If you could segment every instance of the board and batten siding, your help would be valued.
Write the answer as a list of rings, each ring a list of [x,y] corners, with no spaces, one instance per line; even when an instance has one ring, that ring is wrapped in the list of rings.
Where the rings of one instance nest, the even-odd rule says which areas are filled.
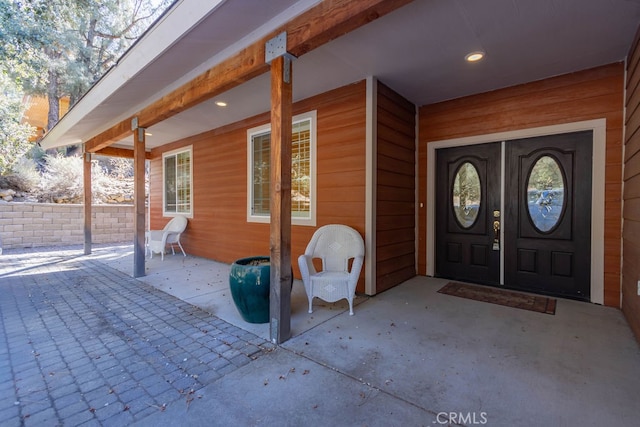
[[[247,130],[268,123],[270,119],[269,112],[151,150],[150,173],[150,224],[152,229],[162,228],[169,219],[162,216],[162,153],[191,145],[193,149],[193,195],[194,213],[181,240],[188,254],[230,263],[239,258],[256,255],[269,255],[270,224],[247,222]],[[296,258],[303,253],[315,230],[324,224],[339,223],[351,226],[365,237],[365,198],[366,86],[364,80],[293,104],[293,115],[317,110],[317,196],[316,227],[292,225],[292,262],[295,276],[300,277]],[[358,286],[358,292],[364,292],[364,268]]]
[[[605,196],[604,279],[604,303],[609,306],[620,307],[622,213],[622,159],[624,64],[615,63],[592,69],[431,105],[424,106],[419,109],[419,201],[424,207],[419,210],[419,273],[426,274],[426,224],[427,146],[429,142],[582,121],[606,118]]]
[[[622,310],[639,342],[640,340],[640,296],[638,296],[638,282],[640,278],[640,30],[639,30],[628,56],[627,63],[625,137],[624,174],[623,251],[622,286]]]
[[[376,161],[377,165],[376,188],[376,292],[382,292],[416,275],[415,254],[415,106],[383,84],[378,81],[377,96],[377,150]]]

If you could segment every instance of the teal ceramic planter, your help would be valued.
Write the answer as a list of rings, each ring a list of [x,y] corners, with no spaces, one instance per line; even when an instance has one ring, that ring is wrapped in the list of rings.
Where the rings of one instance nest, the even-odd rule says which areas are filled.
[[[236,307],[244,320],[250,323],[268,323],[270,320],[270,256],[254,256],[237,260],[231,265],[230,278],[229,280],[232,297]],[[291,276],[290,289],[292,289],[293,281],[293,269],[291,269]]]
[[[250,323],[269,323],[270,305],[269,301],[270,289],[270,258],[267,256],[255,256],[236,260],[231,266],[230,278],[229,280],[232,297],[236,307],[244,320]]]

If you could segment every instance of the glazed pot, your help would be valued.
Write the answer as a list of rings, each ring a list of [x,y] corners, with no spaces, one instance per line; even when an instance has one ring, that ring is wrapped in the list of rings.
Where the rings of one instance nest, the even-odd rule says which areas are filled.
[[[270,256],[254,256],[236,260],[231,266],[230,276],[229,281],[232,297],[236,307],[244,320],[250,323],[268,323],[270,319]],[[291,286],[293,281],[293,270],[291,276]]]

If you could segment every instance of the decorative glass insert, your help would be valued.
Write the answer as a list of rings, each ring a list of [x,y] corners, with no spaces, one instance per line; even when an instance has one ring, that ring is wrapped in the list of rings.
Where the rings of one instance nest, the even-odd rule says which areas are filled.
[[[464,162],[458,169],[455,175],[452,196],[452,203],[456,218],[460,225],[466,229],[470,228],[475,222],[478,216],[481,200],[481,185],[478,172],[474,165],[469,162]]]
[[[561,168],[556,159],[550,156],[542,156],[536,162],[530,171],[527,183],[527,193],[528,209],[529,215],[536,229],[542,232],[547,232],[551,230],[559,223],[564,206],[564,199],[565,183],[563,174]]]

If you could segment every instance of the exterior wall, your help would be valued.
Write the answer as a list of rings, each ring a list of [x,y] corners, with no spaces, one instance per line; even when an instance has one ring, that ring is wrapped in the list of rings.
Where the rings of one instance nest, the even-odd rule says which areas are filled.
[[[415,106],[379,82],[377,94],[377,136],[376,217],[376,292],[382,292],[416,275],[415,257]]]
[[[621,62],[592,69],[464,98],[421,107],[419,113],[419,202],[426,207],[427,144],[432,141],[509,131],[602,118],[606,118],[605,220],[604,301],[606,305],[619,307],[621,275],[622,168],[623,103],[624,67]],[[426,208],[419,211],[419,273],[426,274]]]
[[[5,203],[0,205],[0,236],[3,249],[7,249],[80,244],[84,244],[84,205],[60,204],[21,203]],[[92,210],[92,243],[100,243],[133,242],[133,231],[134,213],[132,205],[93,205]]]
[[[636,336],[640,341],[640,298],[637,291],[637,284],[640,279],[640,30],[627,60],[626,103],[626,119],[624,169],[624,205],[622,291],[622,310]]]
[[[241,257],[269,254],[269,224],[247,222],[247,129],[267,123],[270,115],[266,113],[261,115],[152,150],[150,164],[150,223],[152,229],[161,228],[168,219],[162,217],[162,153],[184,146],[193,145],[193,180],[194,214],[181,240],[187,253],[229,263]],[[292,225],[292,262],[295,276],[300,277],[297,265],[297,257],[302,254],[317,227],[332,223],[347,224],[365,236],[365,196],[366,82],[358,82],[294,104],[293,115],[317,109],[317,198],[316,227]],[[358,287],[358,292],[364,292],[364,268]]]

